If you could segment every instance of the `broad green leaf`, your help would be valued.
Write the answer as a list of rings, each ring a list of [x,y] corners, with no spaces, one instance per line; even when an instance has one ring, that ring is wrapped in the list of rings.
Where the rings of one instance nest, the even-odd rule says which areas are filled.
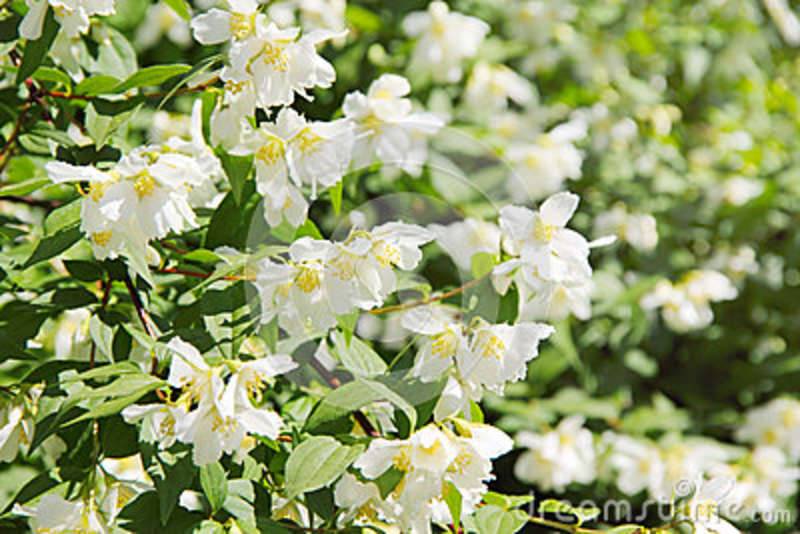
[[[48,214],[44,222],[45,235],[50,236],[65,228],[75,225],[80,222],[81,208],[81,199],[76,199],[57,208]]]
[[[533,501],[534,497],[531,495],[506,495],[490,491],[484,494],[483,500],[485,503],[497,506],[506,510],[510,510],[527,504]]]
[[[26,43],[22,62],[17,73],[16,84],[20,85],[30,76],[35,72],[42,62],[50,48],[59,30],[59,24],[57,23],[52,9],[48,9],[44,21],[41,36],[37,39]]]
[[[382,374],[387,370],[388,366],[378,354],[365,343],[356,337],[351,337],[349,344],[344,334],[338,331],[334,331],[331,335],[333,343],[332,349],[334,353],[339,359],[347,370],[356,375],[362,377],[373,377]]]
[[[383,384],[374,381],[363,379],[358,379],[333,390],[320,401],[306,422],[306,429],[311,431],[324,429],[328,425],[376,401],[388,401],[403,412],[409,420],[411,428],[415,428],[417,415],[413,406],[391,389]]]
[[[481,278],[491,273],[495,266],[496,262],[496,256],[493,254],[485,252],[480,252],[473,255],[471,259],[471,273],[474,278]]]
[[[101,94],[105,94],[112,93],[117,86],[121,83],[119,79],[113,76],[100,74],[86,78],[76,85],[74,89],[75,94],[80,95],[93,96]]]
[[[112,27],[106,25],[93,27],[92,36],[98,44],[98,57],[92,69],[95,73],[110,75],[120,79],[125,79],[134,74],[137,69],[136,53],[132,46],[122,33]]]
[[[172,78],[185,73],[191,69],[191,66],[183,64],[176,64],[172,65],[157,65],[146,67],[138,71],[126,79],[114,88],[114,92],[124,92],[130,89],[134,88],[159,85]]]
[[[217,154],[229,181],[236,204],[241,204],[243,199],[244,185],[249,176],[253,166],[253,156],[237,156],[229,154],[223,150],[219,150]]]
[[[7,196],[18,196],[30,194],[43,187],[52,183],[52,181],[48,178],[31,178],[22,182],[9,184],[0,187],[0,197]],[[9,167],[16,161],[22,158],[16,158],[9,163]]]
[[[492,505],[487,505],[478,509],[473,516],[474,525],[479,534],[513,534],[523,528],[528,523],[528,517],[527,513],[521,510],[512,510],[506,511],[499,507]]]
[[[75,225],[63,229],[52,235],[44,238],[38,243],[34,251],[24,264],[22,268],[27,268],[43,261],[48,260],[64,252],[74,245],[83,236],[79,226]]]
[[[71,86],[71,79],[66,73],[59,69],[45,66],[39,66],[31,76],[33,78],[37,80],[58,83],[68,88]]]
[[[204,492],[214,513],[221,509],[225,502],[228,491],[228,484],[225,471],[220,462],[215,462],[201,467],[200,472],[200,481]]]
[[[304,441],[292,451],[286,465],[286,491],[288,499],[292,499],[303,493],[327,486],[337,479],[363,451],[363,446],[347,446],[328,436],[313,436]]]

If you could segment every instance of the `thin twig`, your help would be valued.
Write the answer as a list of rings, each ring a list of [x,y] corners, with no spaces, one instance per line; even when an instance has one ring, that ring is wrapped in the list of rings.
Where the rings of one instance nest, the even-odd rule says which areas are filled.
[[[148,315],[137,291],[129,275],[126,272],[124,281],[129,294],[140,321],[145,331],[151,338],[155,338],[156,336],[151,324],[151,320]],[[151,356],[151,367],[150,371],[153,375],[157,374],[158,366],[158,359],[155,350],[153,350]]]
[[[378,315],[398,311],[402,311],[440,301],[462,293],[467,290],[479,284],[486,276],[487,275],[474,279],[458,287],[443,293],[423,299],[394,305],[387,306],[370,310],[369,314]]]
[[[0,201],[4,201],[16,203],[26,204],[30,206],[45,208],[50,210],[55,209],[63,205],[63,202],[56,200],[39,199],[27,196],[7,195],[0,195]]]
[[[151,99],[163,98],[171,94],[178,95],[200,92],[210,87],[218,81],[219,77],[215,77],[202,84],[191,87],[184,87],[179,89],[173,93],[169,91],[159,91],[144,93],[141,94],[144,98]],[[70,93],[59,91],[43,91],[42,94],[54,98],[69,100],[73,100],[90,101],[98,99],[105,95],[86,95]],[[131,98],[127,97],[122,100],[128,100]]]
[[[312,355],[310,362],[311,365],[328,384],[332,388],[337,388],[341,386],[341,381],[318,360]],[[373,437],[378,437],[381,435],[369,420],[362,412],[357,410],[353,412],[353,416],[366,435]]]

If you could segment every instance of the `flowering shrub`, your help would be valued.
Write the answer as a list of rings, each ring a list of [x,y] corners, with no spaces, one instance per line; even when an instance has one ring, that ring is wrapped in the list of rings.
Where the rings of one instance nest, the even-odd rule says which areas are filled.
[[[513,1],[235,0],[16,0],[1,2],[0,148],[0,525],[9,531],[64,532],[518,532],[712,533],[793,531],[800,466],[797,315],[800,122],[800,80],[793,48],[800,43],[800,21],[785,0]]]

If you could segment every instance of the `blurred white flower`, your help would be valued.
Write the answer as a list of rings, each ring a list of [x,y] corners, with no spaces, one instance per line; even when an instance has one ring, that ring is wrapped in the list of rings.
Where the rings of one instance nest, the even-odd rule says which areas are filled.
[[[454,83],[461,79],[463,71],[462,66],[463,61],[476,55],[480,46],[490,29],[489,25],[477,18],[450,11],[448,5],[440,0],[429,3],[427,11],[412,12],[404,19],[402,25],[406,34],[417,39],[409,68],[430,74],[435,81]]]
[[[114,13],[115,9],[114,0],[25,0],[28,9],[19,26],[19,33],[21,37],[31,40],[38,39],[41,35],[45,18],[48,8],[52,8],[56,20],[60,24],[63,35],[68,38],[74,38],[89,31],[90,23],[90,17],[96,15],[108,16]]]
[[[505,65],[480,62],[474,66],[466,86],[464,96],[466,106],[474,112],[484,115],[488,115],[494,112],[505,110],[510,100],[520,106],[525,106],[535,101],[535,94],[532,84],[527,80]]]
[[[434,224],[427,227],[435,234],[437,244],[447,253],[459,269],[466,272],[470,272],[472,268],[472,259],[476,254],[483,253],[495,256],[499,254],[501,232],[496,224],[472,218],[468,218],[448,225]]]
[[[147,49],[156,45],[164,35],[172,42],[181,47],[186,47],[191,44],[191,33],[189,23],[183,19],[165,2],[161,1],[149,6],[145,15],[144,21],[138,26],[135,36],[135,42],[139,49]]]
[[[536,434],[525,431],[519,433],[516,438],[517,445],[526,449],[519,457],[514,467],[515,476],[522,481],[532,484],[544,491],[563,492],[571,483],[588,484],[593,482],[596,476],[596,458],[592,433],[583,427],[584,417],[573,415],[562,420],[556,428],[548,432]]]
[[[656,218],[649,214],[629,213],[624,204],[617,203],[610,210],[600,214],[594,221],[594,233],[598,236],[603,236],[611,234],[628,243],[635,249],[643,251],[651,251],[657,246],[658,238]]]
[[[677,332],[684,332],[701,329],[710,325],[713,320],[713,312],[709,303],[735,299],[738,294],[737,289],[725,275],[712,270],[695,270],[684,275],[679,282],[673,284],[667,280],[663,280],[656,284],[655,288],[641,299],[640,304],[645,309],[653,309],[660,308],[662,317],[669,327]]]

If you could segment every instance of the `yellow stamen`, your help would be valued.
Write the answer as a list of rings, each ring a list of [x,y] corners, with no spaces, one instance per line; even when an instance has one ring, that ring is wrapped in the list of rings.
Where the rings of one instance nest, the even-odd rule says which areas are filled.
[[[110,241],[112,237],[112,230],[106,230],[104,231],[96,232],[91,235],[91,239],[97,246],[103,247],[107,245]]]

